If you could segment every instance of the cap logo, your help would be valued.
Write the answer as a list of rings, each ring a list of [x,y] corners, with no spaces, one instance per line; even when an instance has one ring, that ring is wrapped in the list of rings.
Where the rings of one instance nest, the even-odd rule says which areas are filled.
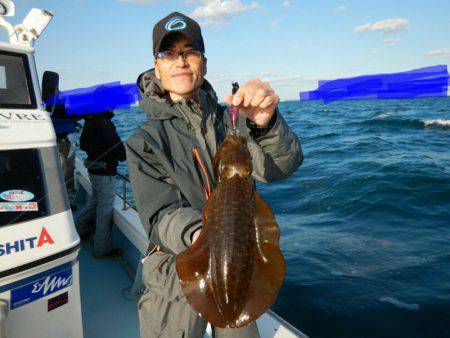
[[[174,17],[166,23],[165,28],[167,31],[180,30],[181,30],[187,27],[187,24],[182,17]]]

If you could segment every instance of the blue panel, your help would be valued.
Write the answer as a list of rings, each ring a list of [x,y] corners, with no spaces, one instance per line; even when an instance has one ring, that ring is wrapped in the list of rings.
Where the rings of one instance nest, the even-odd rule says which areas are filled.
[[[69,268],[46,276],[23,286],[11,290],[11,309],[14,309],[40,299],[72,285],[73,280],[72,275],[72,267],[70,266]]]
[[[14,289],[39,279],[59,271],[66,270],[77,262],[78,262],[78,258],[77,258],[73,260],[45,271],[31,276],[11,283],[3,286],[0,286],[0,293],[2,293],[9,290]]]

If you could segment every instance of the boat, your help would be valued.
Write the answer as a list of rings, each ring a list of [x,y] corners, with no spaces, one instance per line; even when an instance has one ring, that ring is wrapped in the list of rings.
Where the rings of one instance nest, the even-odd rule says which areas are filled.
[[[116,176],[120,187],[115,198],[113,212],[113,246],[122,249],[123,255],[120,259],[94,260],[92,244],[88,241],[81,242],[75,229],[71,204],[81,207],[92,190],[87,170],[80,157],[76,157],[74,175],[75,197],[69,200],[56,147],[56,137],[49,113],[43,109],[43,102],[35,64],[33,43],[43,31],[51,18],[51,14],[45,11],[33,9],[22,24],[14,27],[2,17],[14,15],[14,3],[10,0],[0,0],[0,26],[8,31],[9,42],[0,42],[0,92],[8,94],[0,96],[0,338],[21,338],[25,337],[44,338],[110,338],[139,337],[137,302],[143,290],[141,279],[142,267],[141,260],[147,248],[148,240],[132,201],[127,195],[129,180],[123,175]],[[270,310],[256,321],[262,338],[290,338],[307,336]],[[209,325],[205,337],[212,337]]]
[[[0,338],[34,337],[38,338],[83,337],[79,282],[79,260],[80,240],[75,228],[57,152],[55,132],[48,113],[43,108],[34,56],[35,51],[33,44],[51,20],[52,14],[38,9],[32,9],[21,24],[13,26],[3,18],[14,15],[14,3],[9,0],[0,0],[0,27],[8,32],[8,42],[0,42]]]

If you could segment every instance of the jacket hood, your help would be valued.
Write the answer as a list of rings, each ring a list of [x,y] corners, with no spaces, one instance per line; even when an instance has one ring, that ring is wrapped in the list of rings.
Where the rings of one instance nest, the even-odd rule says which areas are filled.
[[[142,98],[140,105],[144,110],[146,112],[149,119],[169,119],[175,117],[182,117],[178,109],[173,109],[175,105],[191,100],[189,99],[185,99],[175,102],[171,101],[169,94],[164,89],[160,80],[156,78],[154,69],[151,69],[139,75],[136,82],[139,88]],[[217,102],[218,101],[216,93],[209,82],[205,78],[200,90],[204,91],[207,97]]]

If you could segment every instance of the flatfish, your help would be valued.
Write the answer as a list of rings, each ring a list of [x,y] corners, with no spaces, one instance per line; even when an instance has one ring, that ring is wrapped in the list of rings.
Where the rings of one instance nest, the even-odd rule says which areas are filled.
[[[265,313],[274,303],[285,276],[286,269],[285,260],[279,248],[279,238],[280,232],[271,209],[257,192],[249,180],[252,170],[251,158],[245,139],[232,133],[224,140],[215,157],[213,165],[217,186],[204,206],[202,216],[203,225],[201,233],[196,242],[189,248],[178,255],[176,261],[176,267],[182,290],[193,309],[214,326],[225,328],[235,328],[247,325]]]

